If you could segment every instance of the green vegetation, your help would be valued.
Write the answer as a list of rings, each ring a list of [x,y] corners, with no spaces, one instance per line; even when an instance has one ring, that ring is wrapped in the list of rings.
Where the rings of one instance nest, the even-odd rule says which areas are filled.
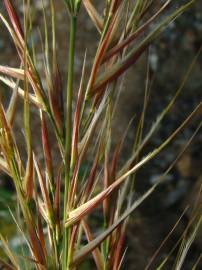
[[[11,36],[21,63],[19,68],[0,66],[0,81],[13,90],[8,107],[0,102],[0,169],[11,178],[15,186],[18,209],[13,216],[13,221],[23,242],[22,248],[16,253],[10,249],[8,242],[1,235],[1,242],[5,255],[0,262],[5,269],[78,269],[81,263],[88,265],[91,255],[98,270],[120,269],[123,261],[125,252],[124,241],[130,214],[160,185],[177,160],[190,143],[193,137],[188,141],[183,150],[153,186],[136,200],[132,196],[135,190],[135,173],[159,154],[198,113],[202,107],[201,101],[189,115],[185,115],[185,120],[163,143],[142,158],[142,151],[181,92],[186,82],[198,55],[193,60],[183,81],[173,98],[158,117],[148,133],[144,135],[144,123],[149,94],[146,86],[141,116],[137,121],[138,123],[131,155],[121,167],[118,163],[126,134],[125,133],[116,146],[112,146],[114,130],[112,126],[116,112],[116,105],[119,94],[119,86],[122,76],[139,58],[168,25],[190,7],[195,1],[185,1],[172,11],[169,10],[174,1],[168,0],[161,4],[151,0],[134,1],[126,0],[110,0],[103,2],[103,14],[99,14],[92,0],[64,0],[64,9],[69,17],[69,46],[66,83],[68,87],[62,87],[60,72],[60,66],[57,59],[60,49],[57,39],[55,8],[56,1],[48,0],[52,20],[47,19],[47,9],[43,9],[44,19],[43,30],[43,52],[44,74],[40,74],[37,69],[37,50],[33,41],[32,14],[32,3],[28,0],[22,1],[24,18],[19,17],[12,0],[3,0],[7,16],[0,12],[0,19]],[[97,49],[88,74],[86,70],[87,51],[84,57],[79,89],[75,88],[75,65],[77,22],[81,7],[84,6],[99,34]],[[16,108],[20,96],[24,102],[24,116],[22,125],[26,147],[26,157],[22,152],[18,145],[14,128]],[[180,268],[201,223],[201,216],[195,215],[192,220],[197,224],[186,239],[184,235],[175,270]],[[33,120],[38,115],[41,132],[41,139],[33,137],[31,130]],[[94,211],[98,211],[100,218],[97,230],[100,234],[95,234],[91,227],[90,216]],[[39,140],[43,161],[36,155],[33,140]],[[39,112],[33,118],[31,106]],[[52,148],[53,142],[57,145],[56,150]],[[165,259],[158,269],[162,269]],[[202,122],[193,135],[200,129]],[[73,102],[76,98],[75,107]]]

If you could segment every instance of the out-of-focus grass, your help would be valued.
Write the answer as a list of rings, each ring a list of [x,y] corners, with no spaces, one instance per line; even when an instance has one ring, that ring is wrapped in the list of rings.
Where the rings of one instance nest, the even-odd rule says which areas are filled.
[[[134,148],[122,167],[118,162],[122,154],[122,147],[126,138],[127,130],[116,146],[112,148],[113,135],[117,127],[112,128],[121,77],[133,65],[165,28],[170,23],[190,7],[195,1],[191,0],[180,3],[176,8],[172,7],[173,1],[168,0],[161,4],[147,0],[142,1],[116,0],[106,1],[101,15],[96,8],[90,0],[65,0],[64,8],[67,12],[70,25],[68,43],[67,70],[66,87],[63,86],[57,57],[60,52],[56,29],[55,2],[50,0],[48,6],[51,20],[47,20],[47,9],[43,6],[43,35],[39,30],[42,46],[43,64],[43,75],[37,69],[36,47],[33,40],[32,3],[28,0],[23,0],[23,18],[19,17],[13,2],[9,0],[3,0],[7,16],[0,12],[0,19],[11,36],[21,64],[17,68],[0,65],[0,81],[13,90],[8,107],[1,101],[0,106],[0,146],[1,150],[0,163],[1,170],[12,178],[16,191],[18,209],[17,217],[13,223],[27,246],[26,254],[22,251],[21,256],[15,254],[5,239],[1,236],[1,242],[9,261],[1,260],[1,264],[10,269],[76,269],[82,263],[89,265],[88,256],[91,254],[97,269],[120,269],[125,253],[125,239],[129,215],[152,194],[176,162],[175,159],[154,185],[134,200],[136,172],[162,151],[200,112],[202,105],[201,100],[191,113],[186,112],[183,123],[158,146],[144,156],[142,153],[145,146],[154,134],[180,94],[187,80],[199,53],[191,64],[179,88],[152,125],[148,133],[144,133],[145,114],[147,109],[149,97],[149,71],[147,81],[141,115],[137,120],[137,127],[134,133]],[[86,70],[87,51],[84,57],[79,89],[75,89],[75,62],[78,21],[81,4],[83,4],[99,34],[97,49],[88,74]],[[25,158],[18,145],[14,128],[16,107],[20,96],[23,100],[22,127],[26,152]],[[31,128],[32,116],[31,106],[35,107],[40,124],[41,138],[35,138]],[[89,215],[99,210],[100,221],[96,228],[98,234],[93,233]],[[41,147],[40,155],[36,154],[33,140],[38,140]],[[54,140],[58,151],[53,151],[52,146]],[[56,166],[54,162],[56,152],[58,161]],[[74,106],[74,91],[77,98]],[[55,134],[50,139],[50,131]],[[200,122],[194,136],[201,126]]]

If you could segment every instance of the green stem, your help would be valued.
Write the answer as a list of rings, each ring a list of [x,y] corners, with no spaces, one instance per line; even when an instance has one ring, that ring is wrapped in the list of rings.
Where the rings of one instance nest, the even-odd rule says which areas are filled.
[[[70,171],[71,152],[72,130],[72,107],[73,91],[74,69],[75,47],[76,26],[77,24],[77,17],[73,15],[71,15],[70,22],[70,33],[69,48],[68,71],[67,95],[66,112],[66,127],[65,150],[65,182],[64,205],[64,223],[67,218],[68,214],[68,200],[70,181],[70,176],[71,178]],[[63,248],[64,246],[63,253],[64,251],[63,258],[63,268],[64,270],[68,269],[69,260],[68,257],[68,253],[71,251],[68,251],[69,241],[69,230],[68,228],[64,229]]]

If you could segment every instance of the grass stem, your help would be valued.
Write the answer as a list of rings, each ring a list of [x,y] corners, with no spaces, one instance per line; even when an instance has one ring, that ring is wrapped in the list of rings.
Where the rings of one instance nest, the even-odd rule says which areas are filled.
[[[77,17],[73,15],[71,15],[70,20],[70,31],[69,48],[68,71],[67,93],[66,112],[66,126],[65,149],[65,183],[64,206],[64,219],[65,221],[67,217],[68,207],[68,197],[70,181],[71,174],[70,173],[71,150],[72,132],[72,106],[73,92],[74,70],[75,47],[76,28],[77,22]],[[63,261],[63,269],[68,269],[67,263],[68,259],[68,255],[69,251],[68,252],[69,233],[69,229],[67,228],[65,229],[64,230],[64,235],[63,244],[64,248]]]

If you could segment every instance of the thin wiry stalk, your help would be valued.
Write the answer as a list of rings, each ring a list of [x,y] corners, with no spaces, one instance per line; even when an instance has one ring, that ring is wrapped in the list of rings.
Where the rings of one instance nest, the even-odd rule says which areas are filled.
[[[128,129],[113,150],[113,120],[116,115],[116,106],[119,96],[117,89],[120,85],[120,78],[137,60],[170,22],[175,19],[194,3],[194,0],[188,0],[168,15],[162,16],[172,1],[168,0],[152,13],[156,5],[156,1],[105,0],[105,10],[101,16],[91,0],[64,0],[70,21],[67,85],[66,94],[64,100],[62,82],[57,57],[57,31],[55,1],[49,0],[51,30],[49,34],[48,12],[41,2],[44,21],[44,34],[41,35],[45,79],[37,69],[37,47],[34,43],[31,6],[29,0],[23,0],[24,14],[24,27],[21,27],[20,19],[11,0],[3,0],[8,14],[8,20],[0,11],[0,19],[6,27],[11,36],[16,48],[16,52],[22,64],[20,68],[0,66],[0,72],[7,77],[0,76],[0,80],[14,90],[8,110],[0,102],[0,168],[12,178],[16,189],[20,210],[18,216],[23,215],[26,226],[25,233],[30,257],[22,259],[26,269],[30,265],[38,270],[51,269],[58,270],[76,269],[80,262],[88,259],[87,256],[91,253],[98,270],[120,269],[125,254],[124,244],[129,215],[149,196],[163,180],[164,176],[173,168],[177,158],[151,188],[141,195],[137,201],[132,200],[135,180],[131,177],[150,160],[158,155],[200,111],[202,106],[201,101],[196,108],[172,134],[147,156],[140,159],[143,149],[179,95],[198,56],[194,60],[180,87],[172,99],[162,112],[150,131],[143,137],[145,115],[150,89],[147,83],[141,117],[137,119],[138,123],[134,148],[130,157],[121,168],[119,161]],[[77,27],[77,18],[82,2],[99,33],[98,46],[89,72],[84,75],[86,56],[83,66],[77,103],[74,111],[73,104],[75,84],[75,47]],[[22,154],[16,142],[13,126],[15,121],[15,109],[19,96],[24,100],[24,130],[26,150],[26,159]],[[41,130],[41,151],[43,161],[36,155],[32,141],[31,123],[32,103],[38,111]],[[18,257],[13,256],[6,242],[2,239],[10,264],[0,259],[0,263],[9,269],[19,269]],[[104,231],[95,237],[91,226],[91,213],[100,205],[100,220],[99,227]],[[55,162],[51,147],[52,139],[51,128],[59,151],[59,161]],[[179,260],[181,267],[188,245],[185,250],[181,250]],[[83,246],[83,237],[88,240],[88,244]],[[27,45],[30,38],[33,45]]]
[[[66,219],[68,211],[69,211],[68,206],[69,196],[70,180],[71,174],[70,170],[71,170],[70,166],[71,162],[71,154],[72,132],[72,112],[73,92],[74,70],[75,47],[76,32],[77,22],[77,17],[72,14],[70,16],[70,28],[69,45],[69,49],[68,72],[67,92],[66,115],[66,127],[65,150],[65,180],[64,203],[64,223]],[[63,264],[63,268],[66,269],[68,266],[68,256],[69,250],[68,252],[69,234],[69,229],[67,228],[65,229],[64,230],[64,238],[63,243],[64,247],[63,260],[64,260]]]

